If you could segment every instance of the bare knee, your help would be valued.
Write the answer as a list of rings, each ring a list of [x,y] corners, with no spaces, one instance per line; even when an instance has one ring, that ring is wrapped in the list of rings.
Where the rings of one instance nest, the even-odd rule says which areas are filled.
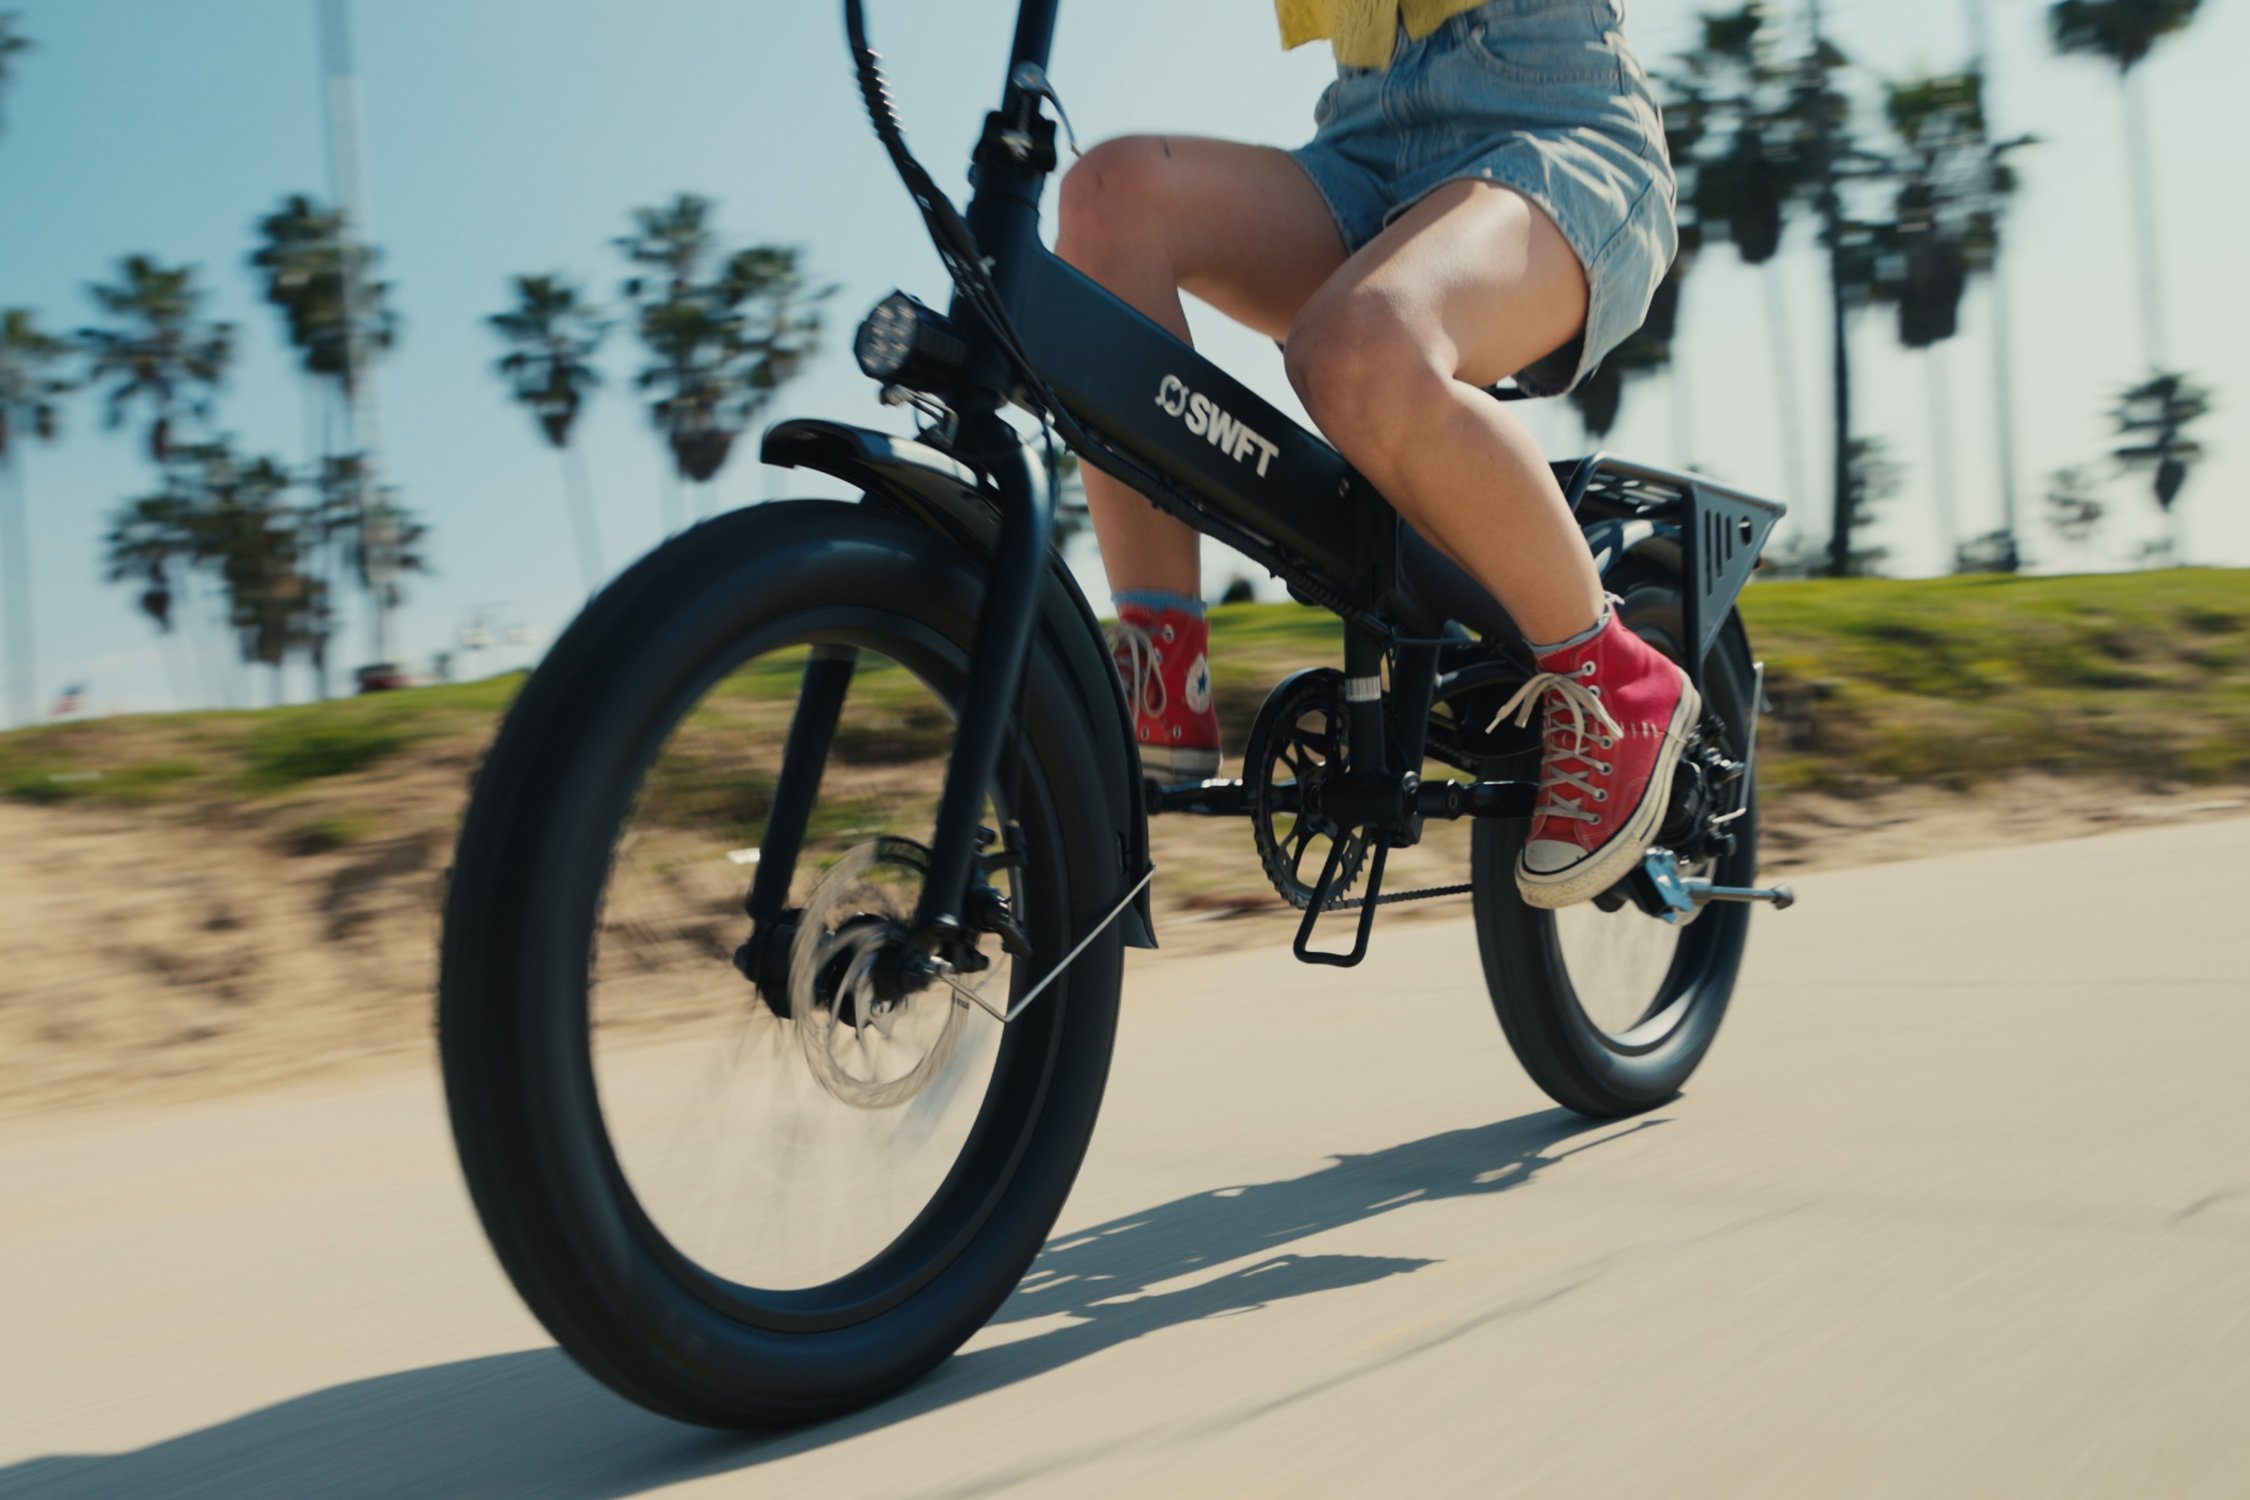
[[[1345,455],[1363,466],[1377,461],[1417,430],[1416,413],[1428,411],[1433,393],[1448,376],[1436,366],[1431,349],[1388,300],[1372,293],[1354,292],[1315,302],[1290,330],[1284,349],[1287,376],[1315,424]]]
[[[1139,260],[1164,253],[1170,194],[1169,153],[1161,137],[1143,135],[1122,137],[1098,144],[1073,166],[1062,181],[1057,246],[1062,258],[1092,273],[1121,259]]]

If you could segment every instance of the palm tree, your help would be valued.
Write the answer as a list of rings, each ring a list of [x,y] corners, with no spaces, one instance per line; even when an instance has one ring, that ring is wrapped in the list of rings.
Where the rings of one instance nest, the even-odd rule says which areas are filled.
[[[1800,109],[1798,68],[1778,55],[1765,6],[1751,2],[1735,9],[1703,14],[1700,46],[1682,56],[1665,111],[1668,141],[1681,177],[1682,259],[1707,239],[1723,237],[1747,266],[1768,267],[1780,251],[1790,214],[1810,200],[1819,180],[1813,139]],[[1792,492],[1805,488],[1804,447],[1783,281],[1771,273],[1762,277],[1774,364],[1777,431]],[[1673,311],[1683,266],[1674,266]]]
[[[148,454],[160,465],[170,459],[176,420],[183,416],[207,419],[214,394],[232,357],[232,325],[201,321],[197,316],[205,294],[195,283],[193,266],[166,268],[148,256],[134,255],[121,260],[116,283],[88,287],[94,301],[116,324],[82,330],[80,336],[89,354],[89,383],[104,384],[105,426],[121,427],[138,405],[149,412]]]
[[[1930,394],[1933,480],[1946,556],[1957,568],[1961,547],[1954,494],[1951,411],[1941,347],[1959,333],[1959,308],[1972,278],[1990,274],[1997,261],[2002,216],[2017,179],[2005,157],[2029,141],[1992,142],[1986,128],[1981,75],[1973,72],[1916,78],[1886,86],[1886,116],[1900,146],[1891,169],[1895,188],[1892,221],[1877,231],[1879,255],[1875,296],[1897,306],[1899,339],[1906,348],[1923,351]],[[1977,563],[2014,572],[2012,528],[2003,527],[1997,538],[1978,539]]]
[[[370,359],[393,348],[401,321],[387,302],[390,284],[373,279],[379,251],[348,236],[345,215],[305,194],[292,194],[256,225],[260,243],[248,258],[267,302],[279,312],[308,389],[308,439],[309,458],[326,470],[336,458],[337,432],[346,430],[360,375]],[[311,570],[326,589],[341,570],[344,540],[366,523],[365,495],[331,493],[321,542],[312,548]],[[320,693],[326,696],[325,645],[313,655]]]
[[[388,613],[403,606],[407,576],[430,571],[422,548],[428,529],[398,502],[396,489],[375,484],[360,455],[344,455],[327,460],[313,482],[315,498],[303,518],[314,545],[336,548],[340,573],[351,578],[377,612]],[[372,514],[383,517],[380,531],[366,523]]]
[[[2150,401],[2165,403],[2167,394],[2196,389],[2185,374],[2167,369],[2166,336],[2157,235],[2158,217],[2144,93],[2136,71],[2165,37],[2187,28],[2200,10],[2200,0],[2057,0],[2049,9],[2050,34],[2058,52],[2099,57],[2115,66],[2120,82],[2131,190],[2130,215],[2135,225],[2146,380],[2126,392],[2119,405],[2120,415],[2141,415]],[[2145,459],[2155,476],[2155,492],[2161,509],[2173,523],[2175,552],[2177,517],[2171,508],[2200,449],[2184,437],[2183,426],[2204,410],[2200,402],[2174,402],[2172,412],[2184,420],[2159,424],[2152,434],[2159,447]],[[2142,461],[2140,438],[2151,430],[2120,427],[2127,446],[2116,455],[2131,465]]]
[[[2046,499],[2048,524],[2066,543],[2082,554],[2097,530],[2106,512],[2106,506],[2098,490],[2095,474],[2087,466],[2071,466],[2055,471],[2050,477]]]
[[[176,469],[167,469],[158,491],[126,502],[112,513],[104,542],[105,581],[136,587],[135,604],[168,642],[172,640],[180,601],[187,589],[186,573],[196,556],[195,497]],[[184,707],[193,699],[170,653],[162,657],[176,705]],[[197,653],[190,641],[187,678],[191,683]]]
[[[127,502],[112,514],[104,542],[105,582],[137,585],[141,590],[134,603],[165,634],[174,628],[174,610],[181,590],[176,570],[190,563],[196,550],[192,499],[166,476],[166,484],[157,491]]]
[[[636,379],[637,388],[652,394],[650,417],[667,442],[679,476],[703,485],[721,470],[735,441],[814,351],[821,322],[814,305],[834,288],[810,288],[801,273],[797,250],[764,246],[724,255],[711,222],[712,201],[684,193],[665,206],[634,210],[632,233],[614,242],[630,263],[645,269],[624,281],[623,292],[636,310],[636,329],[653,358]]]
[[[562,460],[567,506],[573,516],[582,575],[589,596],[598,588],[605,574],[593,506],[582,457],[568,443],[583,401],[600,385],[600,375],[590,362],[611,326],[580,300],[580,288],[559,275],[516,277],[516,306],[486,320],[511,348],[496,364],[497,372],[511,382],[513,396],[530,410],[542,431]]]
[[[332,382],[347,400],[352,393],[356,375],[346,294],[358,301],[357,354],[360,369],[370,355],[389,351],[396,343],[400,319],[386,301],[391,285],[371,277],[381,252],[347,236],[344,216],[303,194],[292,194],[273,212],[257,222],[261,243],[248,259],[262,280],[265,299],[283,314],[291,345],[299,351],[305,374]]]
[[[1877,518],[1879,505],[1897,495],[1903,483],[1902,467],[1889,457],[1888,445],[1879,437],[1854,438],[1846,455],[1850,487],[1846,490],[1851,535],[1860,535]],[[1844,570],[1839,574],[1828,551],[1830,546],[1800,535],[1768,555],[1766,573],[1778,578],[1804,578],[1822,576],[1866,577],[1879,574],[1890,550],[1856,542]]]
[[[18,725],[30,723],[36,715],[35,652],[27,508],[17,437],[52,441],[59,429],[58,401],[74,384],[59,368],[71,355],[69,343],[39,329],[29,309],[0,309],[0,481],[0,591],[9,603],[6,632],[11,719]]]
[[[1992,366],[1995,454],[2002,512],[1997,551],[2013,570],[2021,568],[2018,461],[2013,354],[2013,311],[2008,281],[2000,261],[2005,245],[1996,248],[1994,266],[1987,279],[1987,304],[1990,316],[1989,351]],[[1995,110],[1989,0],[1967,0],[1968,24],[1973,50],[1969,70],[1976,78],[1989,120]],[[1996,160],[1996,172],[2004,166]]]
[[[2111,455],[2125,471],[2144,470],[2151,474],[2153,491],[2161,510],[2173,521],[2172,531],[2156,549],[2169,555],[2173,563],[2183,563],[2173,507],[2193,464],[2203,456],[2202,444],[2187,436],[2187,429],[2211,410],[2210,391],[2178,371],[2160,372],[2122,392],[2112,412],[2121,440]]]
[[[200,477],[203,490],[191,530],[194,560],[218,575],[241,661],[271,669],[273,702],[282,701],[284,669],[289,658],[299,652],[315,657],[326,637],[327,590],[324,582],[303,570],[302,545],[307,529],[286,498],[294,484],[286,470],[270,458],[237,459],[221,445],[215,448]]]
[[[5,97],[12,83],[16,56],[31,49],[32,43],[17,30],[18,14],[12,11],[0,12],[0,102],[4,102]],[[4,115],[0,115],[0,122],[4,122]]]
[[[288,499],[295,484],[287,470],[272,458],[241,458],[224,439],[176,448],[159,491],[128,502],[113,514],[105,543],[106,580],[139,587],[138,606],[168,636],[196,571],[214,575],[240,661],[273,670],[273,697],[280,701],[283,669],[293,654],[317,659],[331,633],[327,585],[303,567],[310,526]]]

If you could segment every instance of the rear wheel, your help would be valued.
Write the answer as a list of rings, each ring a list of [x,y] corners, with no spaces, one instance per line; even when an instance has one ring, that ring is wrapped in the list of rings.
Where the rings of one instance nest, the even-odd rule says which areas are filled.
[[[898,998],[871,979],[875,961],[914,911],[953,719],[968,671],[983,581],[974,562],[923,532],[860,507],[807,503],[762,506],[705,524],[654,553],[589,607],[527,684],[479,775],[449,886],[440,989],[440,1044],[457,1146],[485,1229],[518,1290],[560,1344],[595,1376],[657,1412],[702,1425],[757,1426],[812,1420],[874,1400],[929,1370],[986,1321],[1032,1261],[1067,1196],[1093,1127],[1110,1059],[1121,970],[1119,934],[1106,929],[1020,1018],[1003,1026],[988,1013],[1052,970],[1120,895],[1118,831],[1107,825],[1101,758],[1051,645],[1035,641],[1022,701],[1020,773],[1004,776],[986,821],[1006,834],[988,878],[1023,932],[1016,960],[985,938],[990,967]],[[789,896],[799,919],[753,986],[733,963],[800,684],[815,657],[853,666]]]
[[[1611,911],[1589,901],[1556,912],[1534,908],[1521,901],[1512,871],[1529,823],[1522,820],[1486,820],[1474,832],[1472,881],[1479,942],[1489,993],[1511,1047],[1534,1081],[1559,1104],[1585,1114],[1607,1118],[1638,1113],[1674,1096],[1706,1054],[1724,1015],[1744,952],[1750,909],[1736,903],[1713,903],[1677,926],[1647,915],[1630,901]],[[1754,711],[1754,672],[1739,621],[1730,621],[1714,646],[1705,671],[1706,733],[1714,733],[1731,759],[1745,754]],[[1677,579],[1652,572],[1623,583],[1621,614],[1627,625],[1678,662],[1686,656],[1684,608]],[[1753,884],[1757,866],[1755,798],[1748,812],[1728,826],[1736,838],[1733,853],[1684,871],[1730,885]]]

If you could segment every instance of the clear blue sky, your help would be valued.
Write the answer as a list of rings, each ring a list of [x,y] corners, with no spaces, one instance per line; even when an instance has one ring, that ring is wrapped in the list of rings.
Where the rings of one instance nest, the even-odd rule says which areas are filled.
[[[518,661],[559,629],[579,595],[555,460],[488,371],[496,348],[481,319],[504,304],[511,273],[562,269],[612,298],[621,267],[608,246],[631,208],[688,188],[715,197],[731,237],[802,245],[818,274],[839,284],[827,352],[780,409],[901,427],[851,365],[844,345],[859,313],[894,285],[942,297],[935,261],[856,109],[834,4],[775,0],[361,0],[356,18],[372,214],[406,333],[383,375],[391,470],[434,530],[435,575],[415,584],[400,655],[424,660],[481,607],[528,627],[528,645],[483,655],[477,670]],[[28,305],[60,329],[91,320],[84,287],[130,251],[199,264],[240,334],[241,360],[223,398],[222,423],[249,450],[303,456],[303,405],[290,357],[244,266],[254,220],[292,190],[327,195],[311,0],[11,0],[38,49],[23,58],[0,142],[0,305]],[[2105,67],[2049,55],[2040,0],[1991,0],[1999,37],[1998,124],[2039,135],[2013,231],[2023,469],[2031,515],[2045,473],[2102,452],[2108,395],[2139,368],[2117,88]],[[2244,290],[2241,140],[2212,126],[2250,54],[2250,7],[2220,4],[2149,64],[2174,361],[2216,386],[2222,407],[2204,433],[2214,452],[2183,501],[2196,560],[2250,563],[2250,469],[2235,438],[2250,379],[2250,294]],[[1826,525],[1821,261],[1799,234],[1779,276],[1805,444],[1799,495],[1782,440],[1766,288],[1722,251],[1705,258],[1688,290],[1683,374],[1634,386],[1610,447],[1658,462],[1694,460],[1744,485],[1795,500],[1799,522]],[[1265,0],[1082,1],[1065,9],[1054,72],[1078,129],[1088,140],[1150,127],[1294,144],[1330,64],[1319,47],[1281,55]],[[63,683],[86,681],[97,710],[160,709],[185,696],[263,695],[263,685],[197,680],[97,569],[104,514],[151,483],[133,436],[101,432],[91,402],[76,402],[62,443],[27,452],[44,706]],[[957,184],[976,123],[995,95],[1012,8],[1005,0],[870,0],[913,141],[944,182]],[[1909,485],[1878,528],[1902,572],[1934,568],[1927,374],[1872,316],[1859,326],[1860,423],[1909,464]],[[612,382],[581,425],[612,569],[660,538],[663,455],[627,389],[632,348],[616,335],[603,356]],[[1888,72],[1956,66],[1968,51],[1964,0],[1844,0],[1830,5],[1833,31],[1861,62]],[[1995,521],[1985,299],[1976,292],[1947,358],[1964,532]],[[2139,483],[2112,487],[2117,520],[2096,555],[2074,559],[2036,525],[2026,540],[2045,566],[2115,566],[2157,528]],[[1210,352],[1279,401],[1288,397],[1272,347],[1205,315],[1198,328]],[[1684,0],[1635,0],[1630,32],[1652,66],[1687,42],[1695,8]],[[759,467],[743,449],[717,484],[719,505],[821,488]],[[1552,403],[1529,418],[1554,453],[1582,442],[1569,409]],[[340,658],[361,659],[356,620]]]

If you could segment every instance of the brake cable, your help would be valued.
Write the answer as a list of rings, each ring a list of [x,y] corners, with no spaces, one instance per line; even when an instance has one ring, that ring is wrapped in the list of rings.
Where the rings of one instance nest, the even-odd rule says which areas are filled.
[[[858,83],[872,126],[929,229],[950,278],[993,335],[1027,393],[1036,400],[1043,421],[1050,421],[1073,449],[1108,450],[1070,415],[1025,348],[969,225],[910,150],[865,26],[864,0],[845,0],[846,27]],[[1036,85],[1010,80],[1035,98],[1056,97],[1042,69]]]

